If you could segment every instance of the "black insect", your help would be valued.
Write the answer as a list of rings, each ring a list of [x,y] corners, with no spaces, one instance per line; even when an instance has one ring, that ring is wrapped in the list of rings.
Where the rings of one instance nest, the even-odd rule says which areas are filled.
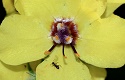
[[[57,65],[57,63],[52,62],[52,64],[55,68],[56,66],[56,70],[57,68],[58,70],[60,65]]]

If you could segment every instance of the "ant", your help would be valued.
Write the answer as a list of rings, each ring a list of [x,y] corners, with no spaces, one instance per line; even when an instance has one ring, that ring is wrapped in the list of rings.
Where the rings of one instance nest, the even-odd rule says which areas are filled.
[[[59,65],[56,64],[58,63],[52,62],[52,64],[55,68],[56,66],[56,69],[59,69]]]

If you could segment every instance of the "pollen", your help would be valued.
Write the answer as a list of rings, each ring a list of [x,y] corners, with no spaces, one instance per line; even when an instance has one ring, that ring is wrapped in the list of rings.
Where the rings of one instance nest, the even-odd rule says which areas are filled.
[[[70,45],[76,56],[79,57],[79,55],[76,50],[74,46],[76,43],[77,38],[78,40],[78,33],[77,26],[74,22],[73,19],[67,18],[56,18],[52,24],[51,27],[51,35],[50,35],[52,39],[54,44],[53,45],[47,52],[44,53],[46,54],[50,53],[55,47],[57,45],[62,45],[62,52],[64,57],[66,57],[64,53],[64,46],[66,45]]]
[[[72,38],[69,36],[68,35],[65,39],[66,43],[64,44],[70,44],[72,42]]]
[[[56,34],[55,39],[58,40],[59,40],[59,38]]]
[[[66,39],[67,42],[71,40],[71,37],[68,36]]]

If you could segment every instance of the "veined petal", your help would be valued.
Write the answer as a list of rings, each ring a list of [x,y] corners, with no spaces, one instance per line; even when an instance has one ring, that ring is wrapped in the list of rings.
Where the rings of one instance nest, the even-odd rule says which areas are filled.
[[[60,47],[56,47],[53,52],[50,56],[51,57],[47,58],[44,62],[41,63],[43,64],[38,65],[38,66],[36,70],[36,75],[37,73],[36,78],[38,80],[91,80],[91,76],[89,72],[89,70],[86,65],[80,62],[77,62],[75,57],[72,53],[72,50],[69,48],[65,48],[65,53],[67,57],[68,58],[64,58],[64,57],[60,51],[61,51],[61,48]],[[60,68],[55,67],[57,66]]]
[[[113,15],[109,17],[104,19],[100,19],[92,23],[91,26],[87,26],[89,27],[85,29],[87,30],[83,30],[83,34],[82,32],[81,37],[76,44],[77,44],[76,46],[78,51],[81,56],[81,60],[82,59],[88,63],[89,63],[96,66],[101,67],[109,68],[110,67],[112,68],[119,67],[125,64],[125,25],[125,20],[117,16]]]
[[[25,80],[29,77],[25,75],[27,71],[27,70],[24,66],[24,65],[15,66],[11,66],[3,63],[0,61],[0,80]]]
[[[0,45],[0,59],[4,62],[8,64],[14,65],[18,65],[24,63],[37,60],[42,58],[43,56],[44,58],[44,53],[46,49],[52,45],[52,41],[50,37],[49,39],[49,34],[48,30],[45,29],[35,18],[31,17],[24,16],[18,15],[14,15],[7,17],[3,22],[0,28]]]
[[[92,80],[105,80],[106,76],[106,74],[107,74],[105,69],[103,68],[96,67],[88,64],[86,64],[89,70],[92,77]]]

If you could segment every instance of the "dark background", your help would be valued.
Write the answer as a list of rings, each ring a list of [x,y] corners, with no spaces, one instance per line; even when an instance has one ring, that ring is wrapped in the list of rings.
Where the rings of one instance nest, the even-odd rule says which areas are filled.
[[[113,68],[109,68],[105,69],[107,70],[107,75],[106,80],[125,80],[125,66],[122,66],[124,67],[113,69],[115,68],[111,69]],[[119,8],[114,11],[114,15],[115,14],[125,19],[125,4],[122,4]],[[0,25],[2,21],[6,15],[6,12],[3,6],[2,1],[3,0],[1,0],[0,5]]]
[[[0,0],[0,25],[2,21],[6,15],[6,12],[3,6],[2,1],[3,0]]]

